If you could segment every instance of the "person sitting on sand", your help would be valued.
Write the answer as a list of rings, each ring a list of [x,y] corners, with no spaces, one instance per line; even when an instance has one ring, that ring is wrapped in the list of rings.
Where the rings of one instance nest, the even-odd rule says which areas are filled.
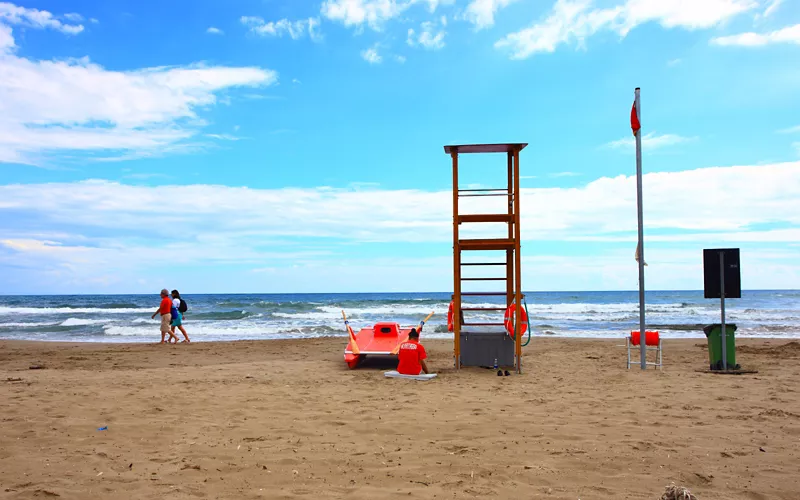
[[[166,334],[170,334],[170,338],[174,337],[177,342],[177,338],[170,329],[171,315],[172,302],[169,297],[169,293],[166,289],[162,289],[160,294],[161,300],[159,308],[150,318],[154,319],[157,313],[161,315],[161,324],[160,328],[161,334],[161,343],[165,343],[165,338]]]
[[[419,334],[415,328],[412,328],[408,336],[408,340],[402,343],[398,352],[399,361],[397,370],[400,374],[409,375],[418,375],[422,372],[428,375],[429,371],[425,360],[427,357],[425,349],[419,342]]]
[[[171,333],[174,338],[176,343],[178,339],[176,334],[175,336],[175,327],[179,328],[185,339],[183,342],[189,343],[190,341],[187,333],[182,324],[183,317],[180,311],[181,300],[179,292],[173,289],[171,293],[172,297],[172,302],[171,313],[172,317],[171,324]]]

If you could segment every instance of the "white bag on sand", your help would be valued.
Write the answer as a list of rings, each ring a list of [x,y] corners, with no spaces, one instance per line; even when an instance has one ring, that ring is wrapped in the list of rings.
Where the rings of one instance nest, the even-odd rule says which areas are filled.
[[[435,378],[438,374],[431,374],[409,375],[404,375],[394,370],[390,371],[384,373],[385,377],[398,378],[410,379],[423,381],[427,381]]]

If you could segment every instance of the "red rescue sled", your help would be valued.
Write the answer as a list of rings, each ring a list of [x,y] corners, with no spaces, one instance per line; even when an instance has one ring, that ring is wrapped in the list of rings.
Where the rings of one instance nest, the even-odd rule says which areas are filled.
[[[355,369],[366,356],[396,356],[401,344],[407,340],[412,327],[403,328],[396,322],[378,322],[373,327],[363,328],[356,334],[350,326],[343,310],[342,312],[350,339],[344,351],[344,359],[350,369]],[[433,312],[417,326],[417,331],[421,331],[423,325],[433,314]]]

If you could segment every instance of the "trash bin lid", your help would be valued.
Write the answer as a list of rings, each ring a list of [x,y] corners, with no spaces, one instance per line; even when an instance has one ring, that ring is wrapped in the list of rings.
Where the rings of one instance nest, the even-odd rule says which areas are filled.
[[[721,329],[721,323],[715,323],[717,324],[712,324],[707,326],[703,328],[704,334],[708,337],[713,329],[716,327],[716,328]],[[731,328],[734,333],[737,329],[737,328],[736,324],[732,323],[726,323],[726,330]]]

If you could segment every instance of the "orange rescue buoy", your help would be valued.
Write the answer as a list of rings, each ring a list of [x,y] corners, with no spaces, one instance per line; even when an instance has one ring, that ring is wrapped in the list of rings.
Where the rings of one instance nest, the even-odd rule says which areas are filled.
[[[516,308],[516,304],[512,303],[506,310],[504,317],[504,322],[505,328],[509,335],[514,339],[514,324]],[[528,326],[527,324],[528,320],[528,316],[524,307],[521,311],[522,326],[521,324],[520,329],[520,335],[524,334],[527,330]]]
[[[449,332],[453,332],[454,330],[454,303],[452,300],[449,306],[447,317],[447,328]]]

